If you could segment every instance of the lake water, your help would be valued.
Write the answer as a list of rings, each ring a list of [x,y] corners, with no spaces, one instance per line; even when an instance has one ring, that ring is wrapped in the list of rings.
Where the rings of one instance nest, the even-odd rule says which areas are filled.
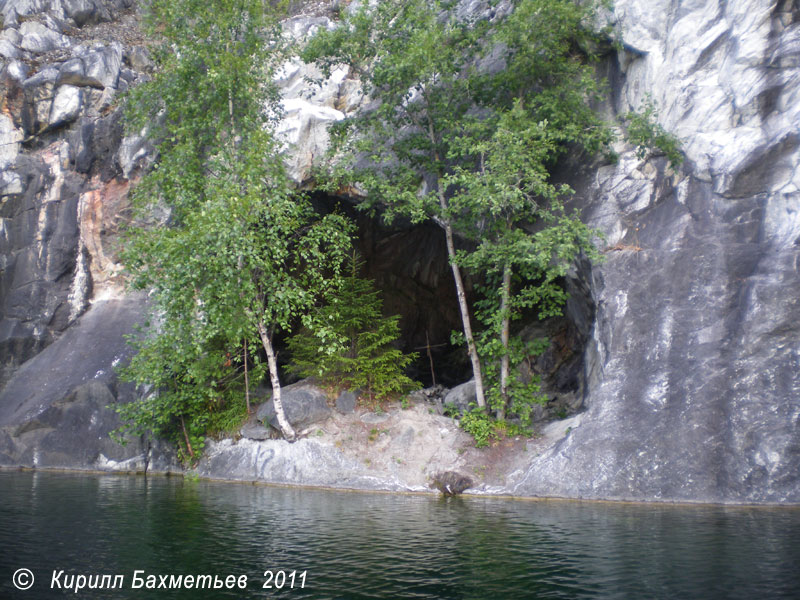
[[[465,498],[337,492],[183,480],[179,478],[79,475],[0,471],[0,599],[61,598],[404,598],[459,599],[581,598],[748,599],[800,598],[800,509],[738,508]],[[171,585],[168,576],[217,576],[220,585],[236,581],[234,589],[146,589],[148,583]],[[101,586],[103,574],[123,576],[104,580],[120,584],[114,589],[83,589],[75,593],[81,575]],[[31,588],[21,592],[11,583],[15,572],[28,568],[35,579]],[[201,581],[174,579],[171,584]],[[17,582],[28,585],[24,572]]]

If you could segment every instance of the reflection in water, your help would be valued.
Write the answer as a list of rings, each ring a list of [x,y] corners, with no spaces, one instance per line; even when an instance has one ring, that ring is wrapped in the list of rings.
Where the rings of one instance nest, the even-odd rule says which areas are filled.
[[[68,595],[48,589],[52,572],[125,574],[125,590],[82,592],[82,598],[220,598],[224,597],[339,598],[675,598],[799,598],[800,590],[800,510],[616,504],[551,501],[528,502],[486,498],[456,498],[336,492],[188,481],[182,479],[0,472],[0,598],[50,598]],[[248,575],[248,590],[141,591],[129,589],[135,568],[154,574]],[[271,593],[260,589],[265,569],[307,571],[306,588]],[[32,569],[38,581],[33,589],[23,593],[10,586],[11,574],[20,566]]]

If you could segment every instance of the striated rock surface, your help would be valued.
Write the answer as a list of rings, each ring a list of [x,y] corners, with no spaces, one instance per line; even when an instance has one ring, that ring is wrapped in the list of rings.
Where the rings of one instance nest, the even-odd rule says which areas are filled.
[[[405,491],[409,489],[400,482],[387,480],[371,475],[364,466],[338,452],[333,448],[315,440],[303,439],[291,444],[279,440],[257,441],[243,439],[235,443],[229,440],[211,444],[197,470],[200,476],[222,479],[254,481],[282,484],[321,486],[367,490],[381,489],[393,491]]]
[[[125,214],[129,178],[135,174],[129,149],[133,142],[122,144],[121,114],[113,105],[117,96],[140,77],[128,58],[139,39],[129,0],[44,0],[0,3],[3,20],[0,49],[0,232],[0,387],[6,382],[16,368],[49,344],[88,307],[91,298],[118,295],[114,241],[121,220]]]
[[[148,69],[130,0],[22,0],[0,2],[0,187],[0,465],[115,470],[170,469],[175,459],[155,443],[136,439],[123,448],[107,436],[121,423],[110,405],[134,399],[134,389],[117,382],[115,368],[129,354],[124,337],[142,317],[145,301],[137,296],[123,298],[116,260],[120,224],[126,219],[130,178],[135,176],[147,150],[140,140],[122,140],[121,114],[114,101]]]
[[[23,365],[0,393],[0,465],[51,468],[70,468],[104,470],[140,471],[148,469],[163,471],[174,467],[173,452],[164,443],[133,438],[124,447],[111,440],[109,433],[122,425],[117,415],[110,407],[117,403],[131,401],[135,395],[134,386],[117,382],[115,368],[126,360],[131,352],[124,337],[132,332],[143,315],[144,299],[140,296],[132,296],[125,299],[96,302],[63,336]]]
[[[800,12],[795,2],[744,0],[725,3],[701,2],[680,5],[630,0],[614,3],[626,50],[620,55],[613,109],[624,113],[650,94],[660,111],[660,123],[681,138],[687,161],[676,173],[667,168],[663,157],[640,161],[628,151],[617,166],[600,168],[583,191],[583,216],[607,234],[607,260],[593,269],[592,290],[597,308],[593,337],[586,354],[586,410],[578,427],[537,458],[510,489],[515,494],[595,498],[721,502],[800,502],[800,348],[797,323],[800,318],[800,157],[796,127],[800,121]]]
[[[281,388],[281,400],[285,413],[286,418],[293,427],[302,428],[317,422],[322,421],[329,417],[331,413],[325,393],[313,384],[305,381],[301,381]],[[272,398],[259,407],[256,418],[266,426],[268,425],[280,431],[280,427]]]

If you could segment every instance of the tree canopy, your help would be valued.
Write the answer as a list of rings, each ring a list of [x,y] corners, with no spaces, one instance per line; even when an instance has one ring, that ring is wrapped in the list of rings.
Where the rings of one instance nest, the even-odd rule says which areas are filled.
[[[317,216],[306,198],[292,190],[271,128],[278,109],[270,73],[282,56],[274,17],[260,0],[222,0],[211,9],[195,0],[153,0],[147,7],[147,23],[162,42],[155,54],[159,69],[153,80],[134,90],[129,103],[129,127],[146,127],[158,150],[158,161],[136,190],[136,198],[144,213],[167,212],[164,222],[134,229],[124,259],[135,287],[152,291],[156,320],[137,344],[139,351],[125,373],[130,380],[153,387],[151,395],[120,410],[132,429],[173,436],[189,458],[194,458],[206,432],[209,420],[241,387],[241,366],[263,376],[262,347],[273,388],[273,398],[283,434],[291,440],[296,434],[282,412],[279,375],[272,334],[277,330],[290,330],[296,320],[337,282],[350,247],[351,225],[342,215]]]
[[[551,184],[549,173],[557,158],[571,146],[592,153],[610,141],[610,131],[592,108],[601,88],[591,66],[591,22],[596,5],[568,0],[516,0],[509,15],[460,17],[456,1],[403,0],[365,3],[344,18],[337,29],[321,31],[307,44],[303,56],[326,70],[344,63],[359,75],[373,102],[334,128],[331,177],[336,187],[344,183],[365,190],[365,207],[378,207],[389,220],[400,214],[417,222],[431,220],[443,227],[463,324],[463,337],[473,369],[479,408],[486,407],[484,370],[499,374],[490,381],[498,415],[503,416],[510,401],[512,345],[509,322],[523,308],[537,307],[542,315],[557,314],[566,297],[557,280],[578,253],[591,248],[590,231],[564,209],[563,199],[572,190]],[[485,327],[477,339],[463,281],[463,268],[487,279],[479,316]]]

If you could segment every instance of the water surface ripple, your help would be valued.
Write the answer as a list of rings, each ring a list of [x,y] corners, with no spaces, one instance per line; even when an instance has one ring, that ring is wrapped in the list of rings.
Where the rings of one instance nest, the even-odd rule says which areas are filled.
[[[0,474],[0,598],[204,598],[425,599],[580,598],[748,599],[800,598],[800,509],[641,505],[556,501],[519,501],[491,498],[458,498],[337,492],[156,478],[4,472]],[[134,569],[157,575],[172,574],[248,575],[247,590],[130,590]],[[49,589],[53,569],[68,574],[125,574],[125,589],[72,592]],[[306,572],[305,588],[261,590],[266,569]],[[10,585],[13,572],[22,567],[32,569],[37,581],[33,588],[22,593]]]

